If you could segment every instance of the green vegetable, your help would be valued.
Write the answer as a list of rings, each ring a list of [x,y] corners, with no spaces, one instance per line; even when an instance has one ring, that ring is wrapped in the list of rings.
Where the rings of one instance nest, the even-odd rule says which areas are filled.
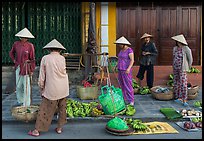
[[[202,107],[202,103],[200,101],[196,101],[192,104],[196,107]]]

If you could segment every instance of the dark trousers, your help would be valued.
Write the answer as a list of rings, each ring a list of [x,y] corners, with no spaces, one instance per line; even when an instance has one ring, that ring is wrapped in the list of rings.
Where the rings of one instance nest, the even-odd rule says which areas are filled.
[[[140,64],[139,70],[137,76],[136,77],[141,80],[145,79],[144,78],[144,74],[146,70],[147,71],[146,76],[147,81],[147,85],[150,89],[151,88],[153,87],[154,73],[153,66],[154,68],[153,64],[147,65],[142,65]]]

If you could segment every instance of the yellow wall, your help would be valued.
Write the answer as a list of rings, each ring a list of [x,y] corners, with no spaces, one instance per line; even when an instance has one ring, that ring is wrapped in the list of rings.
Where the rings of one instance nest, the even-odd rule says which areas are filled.
[[[109,50],[109,56],[116,56],[116,46],[114,43],[116,39],[116,2],[109,2],[108,5],[108,25],[108,32],[109,40],[108,44]],[[83,47],[82,52],[86,51],[85,50],[87,39],[88,34],[88,30],[89,14],[88,16],[89,10],[89,2],[82,2],[82,43]],[[98,52],[100,52],[101,46],[100,47],[101,39],[101,4],[100,2],[96,2],[96,35],[96,39],[98,50]]]

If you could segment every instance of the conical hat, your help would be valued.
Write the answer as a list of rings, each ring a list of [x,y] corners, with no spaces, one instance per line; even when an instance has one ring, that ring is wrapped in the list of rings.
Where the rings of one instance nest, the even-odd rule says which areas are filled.
[[[57,48],[66,50],[66,48],[64,48],[62,44],[57,41],[58,40],[54,39],[45,46],[42,48],[44,49]]]
[[[146,37],[154,37],[152,35],[145,33],[144,34],[140,39],[142,39]]]
[[[31,38],[35,38],[30,32],[27,28],[25,28],[23,29],[14,36],[20,37]]]
[[[115,44],[122,44],[131,45],[131,43],[123,36],[121,37],[120,38],[116,40]]]
[[[177,41],[186,45],[188,45],[188,44],[183,35],[181,34],[179,35],[178,35],[171,37],[173,40]]]

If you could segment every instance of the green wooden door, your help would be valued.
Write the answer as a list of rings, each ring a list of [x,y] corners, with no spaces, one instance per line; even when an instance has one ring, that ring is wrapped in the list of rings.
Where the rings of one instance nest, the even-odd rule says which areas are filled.
[[[41,49],[54,38],[55,38],[67,49],[66,52],[73,53],[81,53],[82,49],[81,40],[81,2],[58,2],[60,3],[54,2],[27,2],[29,3],[21,2],[5,2],[2,6],[2,63],[7,65],[12,64],[11,60],[9,57],[8,53],[10,50],[14,41],[19,39],[15,35],[16,33],[25,27],[27,27],[35,37],[35,39],[29,39],[34,44],[37,63],[38,66],[43,55],[47,54],[47,52]]]

